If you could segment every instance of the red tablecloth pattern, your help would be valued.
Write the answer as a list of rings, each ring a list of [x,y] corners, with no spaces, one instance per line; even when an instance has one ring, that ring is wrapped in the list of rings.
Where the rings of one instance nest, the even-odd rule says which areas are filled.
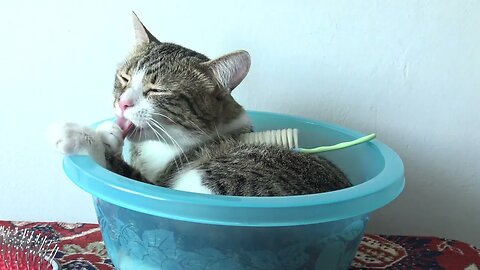
[[[458,241],[434,237],[386,236],[368,234],[364,236],[352,265],[351,269],[427,269],[480,270],[480,249],[468,244]],[[107,253],[97,224],[49,222],[22,222],[0,221],[0,225],[9,228],[29,229],[37,231],[54,239],[60,248],[56,258],[64,270],[108,270],[115,269]]]

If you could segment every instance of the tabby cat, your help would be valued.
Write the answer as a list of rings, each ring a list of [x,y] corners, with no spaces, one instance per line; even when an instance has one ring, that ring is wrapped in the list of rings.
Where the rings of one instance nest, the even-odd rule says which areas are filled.
[[[343,173],[330,162],[316,156],[300,154],[273,146],[257,146],[244,144],[235,139],[239,134],[251,131],[251,123],[245,111],[231,96],[231,92],[246,76],[250,66],[250,55],[245,51],[237,51],[212,60],[202,54],[175,44],[162,42],[155,38],[133,13],[134,28],[137,43],[133,51],[116,72],[114,87],[114,110],[118,119],[117,123],[105,122],[94,130],[89,127],[71,123],[62,125],[55,135],[56,148],[65,154],[88,153],[101,165],[121,175],[144,182],[179,190],[199,193],[246,196],[280,196],[319,193],[352,186]],[[129,165],[122,157],[123,142],[125,138],[131,142]]]

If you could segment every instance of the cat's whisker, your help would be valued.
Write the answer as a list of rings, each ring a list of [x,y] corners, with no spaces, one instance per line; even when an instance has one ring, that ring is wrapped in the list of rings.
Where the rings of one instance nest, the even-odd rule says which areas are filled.
[[[162,142],[167,144],[167,143],[164,137],[153,127],[152,127],[151,123],[148,122],[148,119],[146,122],[147,124],[152,130],[159,141],[163,141]],[[178,163],[176,159],[174,159],[175,165],[178,171],[180,169]],[[180,160],[182,163],[181,165],[183,166],[183,162]]]
[[[134,136],[137,131],[139,130],[137,126],[134,126],[134,129],[132,133],[131,132],[132,136]]]
[[[210,140],[214,138],[202,129],[194,122],[191,120],[187,120],[199,131],[200,131],[201,134],[209,138]]]
[[[210,135],[202,129],[194,122],[192,120],[186,119],[184,120],[186,120],[192,124],[197,131],[199,131],[200,135],[203,135],[209,138],[209,139],[213,139],[211,135]],[[158,115],[167,119],[173,123],[174,124],[180,126],[179,124],[169,117],[163,114],[154,112],[150,114],[157,115]],[[156,123],[160,125],[164,130],[166,128],[158,122],[154,119],[153,119]]]
[[[163,126],[160,122],[153,118],[148,119],[151,120],[155,125],[155,126],[168,136],[170,140],[180,148],[181,148],[179,144],[177,142],[166,130],[165,126]]]
[[[176,147],[181,151],[181,153],[187,162],[189,162],[189,160],[185,153],[183,149],[175,139],[161,126],[158,126],[162,124],[153,123],[155,127],[156,126],[159,129],[165,134],[166,134],[175,146]],[[183,160],[182,163],[183,165]]]
[[[164,142],[162,143],[167,143],[165,138],[153,127],[152,128],[151,122],[150,124],[147,120],[146,122],[147,124],[154,133],[159,141]]]
[[[215,123],[214,125],[215,131],[216,133],[218,138],[221,139],[221,136],[220,135],[217,127]]]
[[[163,133],[167,135],[171,142],[175,144],[176,141],[170,135],[166,130],[164,126],[159,122],[153,118],[149,118],[148,120],[153,122],[151,123],[154,124],[156,128],[160,129]],[[180,147],[177,143],[176,145],[179,147]]]
[[[163,143],[168,144],[164,137],[154,128],[149,124],[149,125],[153,131],[158,140],[162,141]],[[179,167],[184,165],[183,161],[184,160],[180,159],[180,166],[178,163],[177,158],[174,158],[173,160],[178,171],[181,168]],[[161,137],[162,139],[159,138]]]
[[[210,139],[212,139],[212,136],[210,135],[202,129],[194,122],[192,120],[186,119],[189,122],[203,135],[207,136]],[[159,113],[152,112],[151,114],[160,116],[165,118],[172,122],[173,124],[178,125],[180,125],[179,124],[169,117],[163,114]]]
[[[159,128],[162,132],[168,136],[169,138],[179,149],[187,162],[189,162],[188,158],[185,153],[183,149],[179,144],[166,130],[163,125],[154,119],[152,118],[148,119],[151,120],[155,127]]]
[[[173,123],[174,124],[178,125],[178,123],[174,121],[174,120],[169,117],[165,115],[160,113],[152,112],[153,115],[158,115],[167,119]]]

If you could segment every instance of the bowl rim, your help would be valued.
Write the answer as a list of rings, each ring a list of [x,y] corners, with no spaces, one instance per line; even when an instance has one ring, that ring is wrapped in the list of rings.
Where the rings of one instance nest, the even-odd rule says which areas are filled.
[[[355,186],[339,190],[316,194],[288,196],[264,197],[250,197],[202,194],[180,191],[135,181],[112,172],[100,166],[90,156],[78,155],[65,156],[63,161],[64,171],[75,184],[97,198],[115,204],[119,206],[148,214],[188,221],[216,224],[229,224],[253,226],[272,226],[294,224],[298,226],[298,222],[288,222],[288,218],[283,221],[265,218],[250,222],[222,221],[220,217],[213,218],[210,216],[201,218],[202,212],[195,217],[189,217],[181,213],[165,213],[169,210],[155,209],[152,204],[164,202],[178,203],[184,206],[193,206],[220,207],[234,209],[296,209],[312,207],[323,205],[342,205],[347,202],[360,200],[389,189],[388,196],[383,196],[377,200],[369,200],[369,205],[365,206],[363,211],[358,210],[336,215],[340,218],[323,217],[317,212],[318,217],[304,222],[306,224],[329,221],[356,216],[367,213],[382,207],[396,198],[404,188],[404,167],[401,159],[393,150],[378,139],[365,143],[379,151],[384,158],[385,166],[377,175]],[[365,134],[330,123],[301,117],[270,112],[254,111],[248,110],[248,115],[262,115],[270,117],[280,117],[333,130],[352,137],[361,137]],[[108,193],[122,194],[121,199],[114,196]],[[140,205],[141,201],[150,203]]]

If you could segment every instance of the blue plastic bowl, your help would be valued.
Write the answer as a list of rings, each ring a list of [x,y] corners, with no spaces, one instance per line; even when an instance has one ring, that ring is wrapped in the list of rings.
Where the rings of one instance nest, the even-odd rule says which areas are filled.
[[[352,147],[323,154],[343,170],[354,186],[346,189],[319,194],[284,197],[242,197],[199,194],[173,190],[130,180],[102,168],[87,156],[72,156],[64,158],[64,169],[69,178],[82,189],[92,194],[102,234],[108,253],[117,269],[210,270],[256,269],[260,270],[331,269],[348,269],[353,259],[364,232],[369,213],[386,205],[400,194],[404,186],[404,168],[401,160],[395,152],[377,140]],[[298,128],[300,147],[311,147],[333,144],[354,139],[364,135],[357,132],[333,125],[301,118],[264,112],[249,112],[256,130]]]

